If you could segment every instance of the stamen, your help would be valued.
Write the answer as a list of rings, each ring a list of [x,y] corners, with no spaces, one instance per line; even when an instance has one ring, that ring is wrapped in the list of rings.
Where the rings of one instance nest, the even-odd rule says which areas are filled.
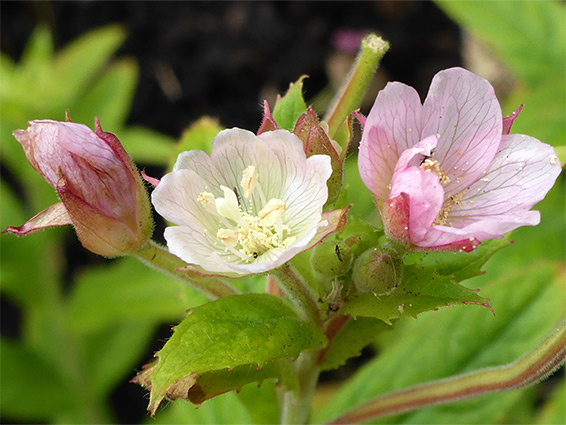
[[[232,248],[236,246],[238,241],[238,236],[236,232],[234,230],[230,229],[220,228],[217,233],[216,237],[228,247]]]
[[[260,220],[259,225],[267,227],[274,225],[278,219],[282,216],[286,209],[286,204],[281,200],[273,198],[259,211],[258,216]]]
[[[244,198],[248,199],[251,197],[257,184],[257,175],[256,166],[250,165],[244,170],[242,178],[240,184],[243,190]]]
[[[446,174],[440,167],[439,162],[431,158],[427,158],[421,163],[420,168],[428,172],[432,172],[439,177],[439,182],[444,185],[450,182],[450,178]]]

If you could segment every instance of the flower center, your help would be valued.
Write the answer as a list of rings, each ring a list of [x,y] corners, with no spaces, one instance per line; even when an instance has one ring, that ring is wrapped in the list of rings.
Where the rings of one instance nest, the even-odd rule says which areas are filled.
[[[448,216],[453,207],[457,205],[462,205],[461,200],[465,192],[461,192],[449,197],[445,200],[441,209],[438,215],[432,225],[446,225],[453,226],[448,220]]]
[[[440,165],[437,160],[432,159],[432,157],[427,158],[421,163],[420,168],[426,171],[435,173],[439,177],[439,181],[443,186],[450,182],[450,178],[446,174],[440,167]]]
[[[257,171],[255,166],[249,166],[244,170],[240,184],[244,198],[248,199],[247,208],[243,206],[244,202],[240,202],[236,189],[232,190],[225,186],[220,186],[225,196],[216,198],[209,192],[203,192],[199,194],[197,200],[210,212],[218,215],[223,226],[217,231],[216,239],[222,243],[225,249],[233,253],[247,262],[251,262],[267,251],[274,248],[286,248],[296,241],[296,237],[288,235],[289,227],[282,222],[282,217],[286,210],[285,202],[276,198],[271,198],[268,202],[259,184]],[[257,191],[263,206],[258,212],[254,214],[252,196]]]

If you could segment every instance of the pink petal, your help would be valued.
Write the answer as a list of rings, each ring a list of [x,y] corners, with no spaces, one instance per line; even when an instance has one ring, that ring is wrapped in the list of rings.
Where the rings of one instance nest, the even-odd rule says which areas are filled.
[[[389,195],[389,187],[395,166],[399,157],[402,152],[418,143],[421,139],[421,120],[422,106],[417,92],[412,88],[401,83],[390,83],[379,93],[367,119],[362,136],[358,160],[359,171],[363,182],[378,199],[387,199]],[[425,135],[428,136],[435,133]]]
[[[8,226],[2,233],[12,232],[19,236],[26,235],[35,231],[50,227],[68,225],[72,224],[72,222],[63,203],[60,202],[47,208],[30,219],[23,225],[18,227]]]
[[[491,163],[499,147],[502,131],[502,118],[501,109],[492,87],[487,80],[461,68],[453,68],[437,73],[434,77],[424,104],[422,136],[438,135],[439,141],[434,157],[440,164],[442,169],[451,180],[443,187],[448,195],[457,193],[478,179]]]
[[[503,137],[501,149],[498,153],[486,174],[466,191],[459,205],[455,206],[448,216],[448,220],[453,226],[463,227],[478,221],[485,222],[492,221],[493,225],[489,227],[490,234],[500,236],[504,233],[523,225],[538,225],[539,218],[538,213],[529,210],[544,198],[554,183],[561,170],[556,153],[553,148],[529,136],[514,134]]]
[[[510,132],[513,123],[516,118],[517,118],[523,107],[522,103],[518,109],[508,116],[504,118],[503,119],[503,127],[502,134],[507,136]]]
[[[388,199],[383,205],[382,220],[384,228],[388,237],[407,248],[410,246],[409,222],[410,206],[410,202],[409,195],[403,192],[401,194],[393,198]]]
[[[409,195],[409,232],[411,242],[419,246],[424,239],[441,209],[444,198],[444,191],[436,174],[416,167],[410,167],[404,170],[396,172],[393,176],[391,194],[391,198],[395,198],[402,193]]]

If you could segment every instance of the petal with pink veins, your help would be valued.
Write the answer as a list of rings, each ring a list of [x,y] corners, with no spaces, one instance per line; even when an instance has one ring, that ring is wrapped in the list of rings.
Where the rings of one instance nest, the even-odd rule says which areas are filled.
[[[387,199],[389,195],[389,187],[395,166],[402,152],[418,143],[421,139],[421,120],[422,106],[418,93],[413,88],[398,82],[389,83],[379,94],[368,116],[365,124],[359,151],[358,163],[360,175],[364,183],[373,194],[380,199]]]
[[[445,186],[446,193],[451,195],[460,191],[478,179],[491,163],[499,147],[502,131],[502,116],[501,109],[493,88],[487,80],[466,70],[459,68],[453,68],[437,73],[433,79],[423,109],[423,123],[422,136],[437,135],[439,139],[434,158],[439,164],[450,180]]]

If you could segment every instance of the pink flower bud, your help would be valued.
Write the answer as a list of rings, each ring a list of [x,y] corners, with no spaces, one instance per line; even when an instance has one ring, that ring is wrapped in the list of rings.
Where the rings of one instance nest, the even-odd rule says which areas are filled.
[[[3,232],[10,231],[20,236],[48,227],[70,224],[74,225],[80,241],[85,248],[97,254],[111,257],[135,251],[146,241],[150,234],[152,226],[148,198],[142,182],[134,165],[117,138],[113,134],[102,131],[99,121],[95,119],[96,133],[85,125],[68,122],[60,122],[48,120],[31,121],[27,130],[14,130],[13,135],[22,146],[31,165],[57,192],[62,202],[49,207],[19,227],[9,227]]]

